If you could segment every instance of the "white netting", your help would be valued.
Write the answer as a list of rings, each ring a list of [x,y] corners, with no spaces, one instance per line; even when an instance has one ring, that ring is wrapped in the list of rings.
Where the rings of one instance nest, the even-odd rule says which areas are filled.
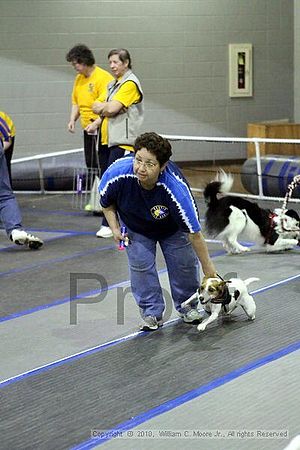
[[[290,144],[292,149],[295,144],[299,149],[300,139],[237,138],[229,137],[186,136],[162,135],[173,143],[174,153],[173,160],[181,165],[184,173],[187,177],[194,192],[201,192],[207,182],[214,178],[217,171],[221,168],[232,173],[235,179],[232,194],[267,200],[283,200],[286,192],[287,187],[295,175],[300,175],[300,157],[295,156],[299,153],[291,151],[291,156],[282,155],[275,158],[271,155],[261,155],[261,145],[269,143],[281,145]],[[65,157],[71,153],[75,154],[68,161],[68,166],[71,167],[73,160],[77,158],[76,153],[82,154],[82,149],[68,151],[13,160],[14,164],[27,162],[31,160],[38,160],[38,178],[40,182],[40,189],[42,193],[49,192],[58,193],[55,189],[55,174],[51,173],[52,187],[48,189],[47,181],[49,177],[47,171],[48,164],[46,164],[47,159],[60,156]],[[88,197],[91,193],[95,174],[87,172],[83,169],[75,168],[73,185],[74,206],[81,208],[89,201]],[[245,160],[245,144],[252,144],[254,157],[249,160],[251,164],[247,169],[249,173],[245,173],[244,164],[234,164],[234,159],[239,159],[238,155],[242,155]],[[296,188],[293,196],[290,200],[294,202],[300,202],[299,188]],[[269,169],[272,164],[277,167],[278,173],[272,174]],[[78,192],[79,183],[82,183],[82,191]],[[59,193],[67,191],[58,190]],[[186,161],[182,166],[181,161]],[[26,187],[25,191],[31,191]]]
[[[99,171],[96,169],[86,169],[74,169],[73,185],[72,204],[73,207],[78,209],[85,210],[89,212],[101,212],[100,201],[100,196],[98,191],[99,181]]]

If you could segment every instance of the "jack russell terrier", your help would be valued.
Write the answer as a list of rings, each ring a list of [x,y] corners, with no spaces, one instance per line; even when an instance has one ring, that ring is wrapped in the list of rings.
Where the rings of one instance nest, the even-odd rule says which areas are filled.
[[[204,311],[211,315],[197,326],[198,331],[204,331],[208,324],[216,320],[221,312],[226,315],[230,315],[239,304],[243,309],[250,320],[255,320],[256,305],[252,296],[248,293],[247,286],[251,283],[260,279],[254,277],[244,280],[244,281],[238,278],[232,278],[226,281],[218,277],[211,278],[204,277],[200,286],[194,295],[181,304],[183,308],[191,303],[196,301],[200,302],[203,307]]]

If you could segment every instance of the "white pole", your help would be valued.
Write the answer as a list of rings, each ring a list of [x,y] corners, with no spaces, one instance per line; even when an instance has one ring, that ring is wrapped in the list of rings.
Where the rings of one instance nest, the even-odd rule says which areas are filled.
[[[264,198],[263,192],[262,177],[261,163],[260,154],[260,149],[259,142],[257,141],[253,142],[255,143],[256,161],[257,167],[258,185],[258,192],[259,198]]]

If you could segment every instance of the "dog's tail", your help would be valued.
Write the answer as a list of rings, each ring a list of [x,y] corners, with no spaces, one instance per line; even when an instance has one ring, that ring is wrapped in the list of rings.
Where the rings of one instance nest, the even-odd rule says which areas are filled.
[[[212,181],[206,185],[203,194],[205,201],[208,206],[212,206],[218,202],[217,194],[221,193],[225,194],[229,193],[232,187],[233,181],[233,177],[231,174],[227,174],[221,169],[217,174],[214,181]]]
[[[244,281],[245,285],[247,286],[253,282],[255,281],[259,281],[261,279],[256,277],[252,277],[250,278],[249,278],[245,280]]]

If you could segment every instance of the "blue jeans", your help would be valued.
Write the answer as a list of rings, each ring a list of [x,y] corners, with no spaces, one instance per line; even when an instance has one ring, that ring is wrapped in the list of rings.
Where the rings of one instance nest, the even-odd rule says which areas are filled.
[[[165,302],[156,267],[156,255],[157,241],[140,234],[134,232],[128,229],[128,233],[131,243],[127,248],[132,292],[143,316],[154,316],[160,319],[165,309]],[[177,311],[181,313],[181,303],[190,297],[196,291],[200,284],[199,262],[186,233],[179,231],[169,237],[158,241],[164,256],[167,268],[172,297],[174,305]]]
[[[13,229],[22,229],[21,221],[22,221],[19,207],[14,194],[11,187],[10,183],[9,174],[7,166],[6,160],[3,149],[0,147],[0,218],[9,237]]]

